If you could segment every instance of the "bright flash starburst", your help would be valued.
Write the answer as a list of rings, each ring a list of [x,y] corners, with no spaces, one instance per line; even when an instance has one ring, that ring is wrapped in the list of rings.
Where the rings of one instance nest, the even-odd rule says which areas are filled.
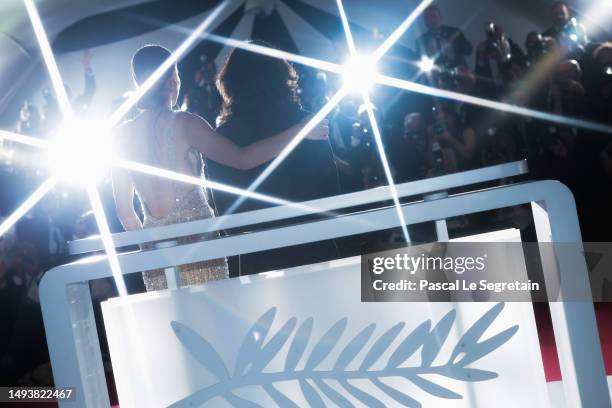
[[[374,59],[366,56],[355,55],[350,57],[344,67],[344,83],[350,90],[361,93],[365,92],[369,92],[374,85],[376,80],[377,71]]]
[[[127,292],[116,251],[96,184],[100,177],[106,173],[111,165],[118,165],[132,170],[194,184],[199,184],[192,179],[184,180],[179,174],[129,161],[118,159],[112,149],[111,128],[117,124],[126,113],[163,75],[184,54],[219,15],[228,4],[227,0],[220,4],[177,49],[159,69],[155,71],[139,90],[104,122],[98,123],[83,121],[76,119],[64,87],[64,85],[41,20],[33,0],[23,0],[29,16],[63,116],[64,123],[52,133],[51,141],[43,141],[39,139],[6,131],[0,131],[0,140],[6,140],[46,150],[47,166],[52,176],[46,181],[11,214],[0,226],[0,237],[34,206],[59,182],[75,182],[84,187],[87,191],[111,270],[120,296],[126,296]],[[208,183],[204,180],[199,180],[200,185],[276,204],[293,205],[292,203],[261,194],[253,193],[218,183]],[[316,211],[305,206],[295,205],[305,211]]]
[[[77,119],[68,121],[53,132],[51,141],[47,151],[47,166],[57,179],[63,182],[76,183],[85,186],[93,182],[99,181],[107,172],[115,156],[110,135],[111,129],[107,127],[105,122],[82,121]]]
[[[435,64],[434,59],[431,58],[426,56],[423,56],[421,60],[418,62],[418,66],[421,71],[427,73],[431,72],[435,67]]]
[[[74,179],[86,187],[97,221],[104,246],[120,295],[126,294],[119,263],[96,187],[96,179],[114,156],[102,135],[116,125],[130,109],[196,41],[203,38],[272,57],[284,59],[323,70],[343,75],[346,83],[305,126],[250,186],[247,191],[216,183],[207,186],[203,180],[202,186],[226,191],[241,196],[228,213],[236,208],[239,201],[249,197],[277,204],[296,205],[253,192],[282,162],[318,122],[332,111],[347,94],[354,91],[362,94],[367,108],[379,154],[406,241],[410,242],[403,214],[384,149],[368,92],[373,85],[379,84],[418,93],[460,101],[502,111],[612,134],[612,128],[601,124],[580,120],[430,87],[420,84],[378,74],[375,65],[393,46],[433,0],[422,0],[393,33],[370,56],[361,56],[357,53],[346,14],[341,0],[336,0],[347,41],[349,51],[348,62],[343,66],[335,63],[297,55],[263,46],[209,34],[205,32],[228,4],[228,0],[223,2],[205,18],[159,69],[146,81],[144,86],[131,97],[102,126],[82,123],[75,120],[61,77],[41,20],[33,0],[24,0],[25,5],[56,95],[65,123],[52,142],[0,130],[0,139],[48,150],[53,174],[0,225],[0,236],[8,230],[55,186],[56,182]],[[166,170],[128,161],[119,161],[114,158],[113,164],[128,169],[188,183],[199,184],[196,180]],[[420,67],[425,71],[434,69],[430,61]]]
[[[422,11],[430,4],[432,0],[424,0],[404,21],[382,44],[372,55],[367,56],[359,55],[355,46],[348,19],[341,0],[336,0],[345,34],[350,55],[349,62],[345,65],[344,80],[346,86],[362,95],[364,105],[367,111],[377,149],[389,187],[405,242],[409,245],[411,241],[395,184],[384,148],[380,130],[376,118],[373,105],[370,99],[369,92],[376,81],[377,74],[376,67],[376,62],[386,54],[410,26]]]

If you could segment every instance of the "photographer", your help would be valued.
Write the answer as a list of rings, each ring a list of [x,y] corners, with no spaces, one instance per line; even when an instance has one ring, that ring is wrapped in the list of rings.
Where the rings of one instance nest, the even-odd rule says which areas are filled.
[[[468,126],[463,126],[462,122],[448,111],[444,105],[439,105],[432,110],[432,115],[433,123],[429,125],[428,129],[429,143],[429,173],[437,173],[441,172],[448,173],[470,169],[474,168],[477,143],[475,130]]]
[[[391,156],[392,164],[396,171],[395,178],[395,182],[404,182],[424,179],[427,175],[429,162],[428,158],[430,145],[426,120],[421,113],[412,112],[406,115],[404,119],[401,141],[401,146],[393,151]]]
[[[590,79],[592,84],[589,88],[588,109],[590,119],[598,122],[612,124],[612,117],[611,113],[612,105],[612,42],[608,42],[601,45],[594,50],[592,57],[593,74]]]
[[[385,183],[385,178],[380,165],[380,161],[374,136],[365,104],[358,107],[358,121],[352,125],[351,146],[350,154],[347,159],[351,169],[351,191],[359,190],[376,187]],[[385,130],[378,110],[374,106],[374,111],[378,124],[383,135],[388,134]]]
[[[588,39],[585,27],[574,17],[572,17],[569,7],[564,1],[555,1],[551,7],[551,17],[553,25],[541,35],[545,37],[550,37],[554,39],[564,55],[568,58],[580,60],[584,56],[586,47],[588,43]]]
[[[515,161],[527,157],[526,142],[520,121],[517,117],[500,114],[494,119],[484,134],[484,137],[481,155],[483,165],[488,166]]]
[[[506,34],[503,28],[499,25],[492,22],[487,25],[485,32],[486,39],[478,45],[476,55],[475,73],[478,78],[480,92],[484,97],[495,98],[501,96],[505,91],[507,83],[516,80],[515,75],[515,66],[524,64],[525,55],[518,45],[511,39]]]
[[[565,60],[560,63],[554,73],[549,86],[546,109],[550,112],[559,115],[574,117],[581,117],[583,112],[585,91],[581,83],[581,72],[580,65],[574,60]],[[539,135],[539,141],[541,153],[548,169],[543,170],[544,174],[551,169],[555,170],[550,176],[562,177],[567,180],[571,179],[570,167],[568,163],[574,164],[576,148],[576,138],[579,130],[575,127],[563,126],[543,121],[540,125],[540,130],[534,133]]]
[[[527,54],[526,57],[526,65],[530,68],[536,64],[545,56],[549,54],[554,50],[556,43],[553,38],[544,36],[534,31],[527,33],[525,42],[525,46]]]
[[[582,115],[585,101],[585,90],[581,82],[582,72],[580,65],[576,60],[564,60],[558,65],[553,77],[549,92],[549,110],[554,113],[574,117],[578,117]]]
[[[438,6],[428,6],[423,14],[424,23],[427,30],[424,34],[417,38],[416,45],[416,50],[417,54],[421,59],[425,57],[433,59],[438,66],[450,69],[462,64],[466,64],[466,56],[471,55],[473,51],[472,45],[466,38],[463,32],[459,28],[447,26],[441,24],[441,14]]]
[[[541,34],[545,37],[550,37],[559,42],[563,31],[565,27],[569,22],[571,18],[571,14],[568,6],[565,2],[561,1],[555,1],[551,6],[551,14],[552,26]]]
[[[450,70],[433,70],[430,77],[433,85],[440,89],[457,92],[469,96],[482,96],[482,92],[478,87],[478,82],[476,77],[467,65],[460,65]],[[454,101],[446,99],[436,101],[437,106],[444,105],[445,110],[453,115],[457,122],[462,124],[463,128],[473,127],[478,123],[486,110],[484,108],[462,101]]]

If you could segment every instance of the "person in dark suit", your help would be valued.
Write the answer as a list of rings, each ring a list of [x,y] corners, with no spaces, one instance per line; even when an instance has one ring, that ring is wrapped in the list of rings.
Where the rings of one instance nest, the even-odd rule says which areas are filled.
[[[286,129],[308,118],[309,113],[302,110],[297,94],[297,73],[286,60],[271,58],[236,48],[228,57],[219,74],[217,85],[223,98],[223,105],[217,132],[240,146],[248,145],[261,139],[272,133]],[[317,141],[303,140],[272,174],[255,191],[294,202],[299,202],[336,195],[340,193],[337,171],[329,141]],[[333,241],[325,241],[301,246],[268,251],[240,256],[239,272],[235,263],[230,262],[230,276],[250,274],[328,260],[338,257],[336,245]],[[238,170],[207,160],[205,173],[210,180],[246,189],[270,163],[266,163],[249,171]],[[225,215],[239,197],[218,191],[212,191],[213,199],[218,215]],[[272,205],[259,201],[248,199],[236,208],[233,213],[265,208]]]
[[[553,38],[558,44],[561,39],[563,31],[567,25],[570,21],[571,17],[571,12],[568,6],[565,2],[561,1],[556,1],[550,6],[551,14],[552,26],[542,33],[542,36],[547,37]]]
[[[416,39],[416,51],[420,58],[426,57],[434,60],[436,65],[449,69],[455,68],[459,65],[467,65],[466,56],[471,55],[473,51],[473,46],[466,38],[464,34],[459,28],[442,25],[440,9],[437,6],[433,5],[426,8],[423,14],[424,23],[427,31]]]

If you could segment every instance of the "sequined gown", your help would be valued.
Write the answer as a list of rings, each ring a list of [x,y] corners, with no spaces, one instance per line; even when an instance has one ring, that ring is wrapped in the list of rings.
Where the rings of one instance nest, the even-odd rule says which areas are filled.
[[[175,204],[165,217],[157,218],[152,215],[145,202],[141,199],[144,215],[143,228],[150,228],[214,217],[214,213],[208,201],[206,193],[202,188],[178,182],[172,182],[175,196]],[[226,257],[212,260],[177,266],[176,271],[180,286],[188,286],[202,284],[209,281],[229,278],[228,266]],[[175,126],[170,126],[161,139],[162,151],[165,157],[153,161],[164,162],[164,167],[178,171],[174,137],[172,130]],[[147,291],[156,291],[168,288],[164,269],[144,271],[143,278]],[[203,174],[203,161],[200,153],[194,150],[189,153],[187,158],[192,166],[194,176],[199,176]],[[207,239],[213,239],[218,237],[218,233],[209,233],[200,235],[184,237],[177,239],[179,245]],[[143,244],[143,249],[155,249],[155,243]]]

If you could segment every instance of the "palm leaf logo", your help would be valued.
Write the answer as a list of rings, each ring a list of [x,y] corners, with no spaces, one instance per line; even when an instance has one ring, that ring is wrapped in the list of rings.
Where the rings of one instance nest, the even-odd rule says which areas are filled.
[[[375,337],[376,324],[372,323],[351,338],[340,352],[331,369],[320,368],[340,342],[349,320],[345,317],[334,323],[315,343],[311,336],[314,323],[312,318],[305,319],[298,327],[296,317],[289,318],[276,333],[269,333],[276,314],[276,308],[269,309],[254,323],[244,338],[237,356],[235,367],[231,373],[220,355],[208,341],[184,324],[172,320],[171,326],[180,341],[199,363],[218,379],[216,383],[199,390],[170,406],[175,408],[200,406],[213,398],[221,397],[233,406],[251,408],[261,406],[235,394],[236,390],[248,386],[260,386],[279,407],[298,408],[297,403],[277,388],[278,382],[293,381],[298,383],[304,398],[312,408],[326,407],[322,395],[341,408],[354,407],[353,403],[343,394],[324,381],[335,380],[345,392],[370,408],[385,408],[384,404],[375,396],[352,385],[349,380],[368,380],[383,394],[405,407],[421,407],[421,403],[405,393],[382,382],[383,378],[400,377],[406,379],[428,394],[442,399],[461,399],[462,395],[423,377],[427,374],[438,374],[452,379],[470,382],[490,380],[497,377],[497,373],[468,366],[502,346],[518,331],[518,325],[513,326],[484,340],[480,339],[503,309],[504,303],[498,303],[481,316],[461,337],[444,364],[434,365],[456,319],[456,310],[451,310],[433,326],[430,320],[425,321],[402,339],[393,351],[390,347],[400,335],[406,323],[400,322]],[[265,372],[266,368],[288,343],[288,348],[283,371]],[[408,359],[420,350],[421,365],[412,367],[404,366]],[[366,355],[355,370],[346,369],[362,350]],[[372,369],[387,351],[391,353],[382,369]],[[304,353],[311,342],[315,345],[309,354]],[[371,339],[373,344],[366,350],[366,345]],[[297,367],[302,360],[304,364],[302,370]]]

